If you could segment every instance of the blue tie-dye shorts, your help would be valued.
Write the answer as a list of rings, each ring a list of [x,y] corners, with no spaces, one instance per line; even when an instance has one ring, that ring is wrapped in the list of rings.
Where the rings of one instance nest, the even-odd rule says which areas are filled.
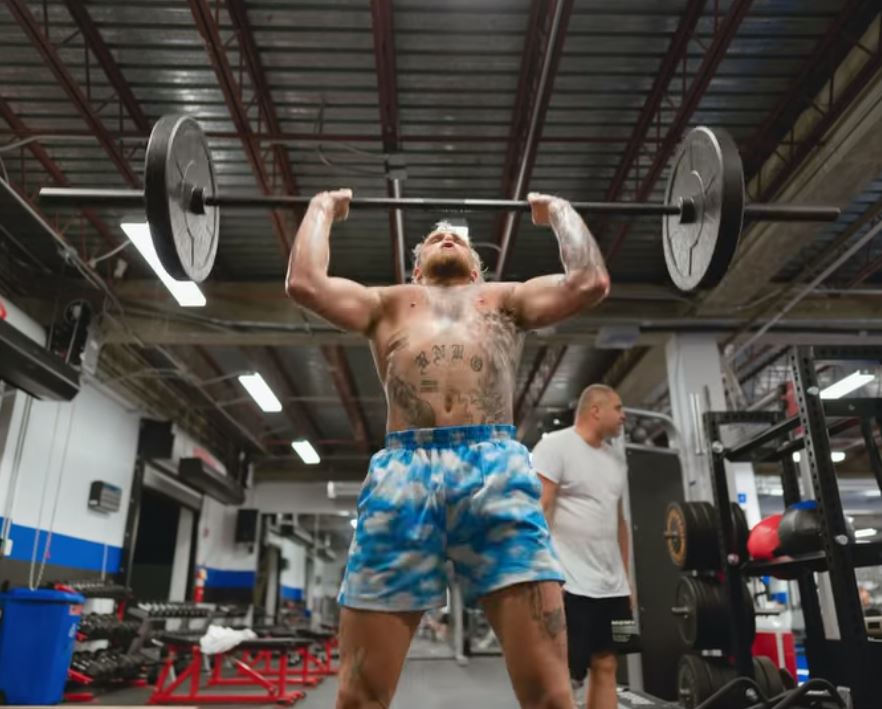
[[[411,611],[440,607],[446,603],[447,576],[444,562],[451,560],[468,604],[488,593],[520,582],[564,581],[540,504],[541,482],[532,469],[528,450],[514,439],[515,429],[509,425],[479,425],[393,432],[386,436],[386,447],[374,455],[357,504],[358,519],[339,596],[341,606],[382,611]]]

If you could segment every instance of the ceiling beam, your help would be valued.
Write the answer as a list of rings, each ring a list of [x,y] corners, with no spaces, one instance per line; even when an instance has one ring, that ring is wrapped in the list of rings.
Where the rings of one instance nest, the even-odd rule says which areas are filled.
[[[276,186],[271,183],[257,142],[253,138],[247,107],[243,101],[242,91],[232,71],[218,25],[207,0],[190,0],[190,7],[198,28],[204,39],[211,61],[223,90],[228,108],[239,133],[260,188],[266,194],[271,194]],[[278,117],[248,18],[245,3],[240,0],[227,0],[227,9],[234,27],[260,115],[270,131],[280,131]],[[365,415],[351,392],[345,388],[346,379],[333,374],[340,358],[326,353],[326,360],[334,382],[349,417],[355,438],[360,441],[360,431]],[[273,146],[273,154],[276,166],[281,174],[285,191],[289,194],[297,194],[298,188],[285,146]],[[283,260],[286,264],[293,239],[288,237],[281,210],[274,210],[272,214],[274,229],[279,239]]]
[[[847,111],[840,110],[840,121],[844,124],[829,132],[813,153],[803,154],[799,166],[791,160],[791,183],[777,198],[796,198],[805,202],[816,200],[845,207],[869,180],[876,178],[882,166],[871,146],[882,112],[872,108],[882,97],[882,85],[874,95],[864,99]],[[823,228],[804,225],[754,224],[745,229],[735,259],[722,283],[697,301],[697,313],[704,314],[760,299],[782,266],[800,250],[812,236],[821,233]],[[772,145],[772,129],[792,104],[804,105],[808,99],[801,93],[808,90],[812,75],[831,58],[832,43],[854,12],[854,3],[848,2],[836,17],[794,81],[745,146],[745,157],[749,168],[761,153],[769,156],[760,172],[747,187],[748,194],[763,192],[761,174],[764,169],[778,169],[782,155],[787,155],[805,142],[805,131],[794,136],[794,127],[808,120],[810,124],[819,120],[814,108],[806,109],[791,127],[791,140],[779,146]],[[635,364],[623,380],[635,397],[628,403],[640,403],[666,385],[666,370],[658,365],[660,347]],[[878,72],[873,79],[860,75],[860,63],[870,61],[858,49],[853,50],[831,73],[827,89],[832,87],[832,78],[839,72],[846,78],[857,76],[862,82],[879,84]],[[867,32],[864,40],[877,40],[869,46],[878,46],[878,18]],[[749,321],[766,310],[754,309]],[[826,250],[820,257],[826,263],[831,257]],[[782,300],[775,298],[765,304],[773,306]],[[818,97],[831,95],[823,90]],[[860,93],[851,91],[852,97]]]
[[[814,98],[813,84],[817,82],[817,73],[825,67],[829,67],[833,63],[838,64],[844,57],[845,51],[839,56],[840,48],[844,42],[844,29],[856,12],[861,4],[860,0],[847,0],[839,13],[829,25],[826,31],[801,67],[796,77],[782,94],[780,99],[749,138],[739,147],[746,174],[751,177],[773,153],[782,136],[791,127],[779,125],[787,114],[793,115],[794,110],[800,111],[810,106]],[[774,136],[777,129],[781,134]]]
[[[305,143],[312,147],[316,142],[327,143],[341,142],[350,143],[382,143],[382,137],[378,134],[362,133],[312,132],[283,131],[275,133],[262,130],[254,130],[250,135],[256,143],[288,144]],[[438,143],[471,145],[508,144],[509,140],[507,136],[489,136],[465,134],[452,136],[438,135],[417,135],[409,136],[402,131],[399,136],[401,145],[414,144],[433,144]],[[629,138],[614,136],[594,136],[588,135],[581,133],[542,136],[543,144],[580,145],[596,145],[619,146],[623,149],[627,144]],[[145,141],[149,136],[149,131],[142,131],[131,129],[108,129],[109,134],[116,141]],[[205,136],[212,141],[240,141],[241,137],[237,131],[210,130],[205,132]],[[57,128],[52,131],[53,135],[64,137],[93,138],[94,134],[85,129]],[[774,148],[778,143],[767,142],[766,147]],[[0,127],[0,137],[8,134]],[[32,133],[24,137],[30,137],[39,133]],[[315,103],[319,102],[321,98],[315,97]]]
[[[733,0],[726,16],[717,27],[711,43],[705,53],[696,75],[682,99],[680,104],[668,127],[666,135],[661,141],[650,165],[643,177],[634,197],[635,201],[647,201],[653,190],[658,179],[680,141],[714,76],[751,5],[753,0]],[[631,222],[624,222],[605,253],[605,257],[609,263],[615,258],[630,230]]]
[[[266,182],[265,171],[258,145],[250,136],[251,126],[241,98],[242,87],[237,85],[226,56],[226,50],[220,39],[220,31],[212,16],[206,0],[190,0],[190,5],[205,38],[218,76],[233,89],[227,103],[244,140],[255,152],[255,171],[262,189],[268,195],[273,186]],[[248,14],[244,0],[227,0],[227,7],[245,63],[260,114],[271,132],[279,132],[279,120],[248,18]],[[338,370],[346,371],[344,354],[331,348],[322,350],[336,388],[348,416],[355,438],[367,446],[364,411],[349,387],[350,380]],[[273,149],[273,157],[283,179],[285,190],[290,194],[297,194],[297,182],[285,147],[277,144]],[[284,240],[283,259],[287,262],[292,240],[285,236]]]
[[[244,58],[246,67],[264,124],[270,133],[280,133],[281,129],[277,113],[250,24],[244,0],[227,0],[227,10],[237,37],[239,48]],[[284,145],[274,144],[272,148],[275,165],[281,175],[285,193],[289,195],[299,195],[299,189],[287,149]],[[299,222],[300,210],[295,210]],[[249,121],[247,133],[251,133]],[[283,256],[287,260],[287,249]],[[250,143],[256,144],[251,136]],[[260,164],[264,161],[258,157]]]
[[[95,57],[108,79],[119,101],[124,105],[129,116],[138,130],[144,132],[149,132],[151,125],[113,56],[111,51],[105,42],[89,13],[86,4],[81,0],[64,0],[64,4],[79,30],[88,48]]]
[[[141,180],[124,154],[122,147],[111,135],[105,126],[101,117],[92,105],[88,97],[66,66],[55,46],[43,32],[39,23],[30,10],[25,0],[5,0],[10,12],[33,45],[43,57],[44,61],[78,112],[88,125],[90,131],[96,138],[127,184],[136,189],[141,187]]]
[[[283,405],[283,414],[291,427],[294,438],[308,438],[323,458],[327,453],[320,444],[323,437],[304,403],[300,400],[301,394],[285,370],[277,352],[273,348],[246,346],[241,349],[251,365],[264,376],[271,388],[279,397]]]
[[[791,130],[798,138],[815,140],[816,148],[807,152],[795,146],[793,154],[786,136],[779,150],[769,158],[748,186],[748,192],[771,196],[773,190],[777,201],[821,202],[846,209],[882,170],[882,133],[877,129],[882,121],[882,48],[878,35],[880,24],[878,17],[861,40],[874,51],[872,57],[856,47],[836,69],[818,95],[821,101],[834,84],[834,100],[822,117],[813,107],[802,112]],[[798,254],[812,238],[829,230],[829,225],[758,223],[748,227],[741,236],[737,253],[722,282],[702,299],[699,311],[752,301],[765,284],[770,283],[784,265]],[[826,249],[819,257],[827,264],[832,258]],[[782,173],[787,175],[785,184],[774,176]],[[838,242],[834,241],[830,248],[838,249]]]
[[[573,0],[535,0],[530,15],[531,23],[527,30],[518,91],[512,119],[513,130],[510,134],[502,187],[507,199],[523,200],[528,188],[548,108],[573,6]],[[520,211],[511,211],[500,215],[497,239],[500,249],[495,272],[495,280],[502,281],[510,258],[522,214]],[[535,60],[539,53],[533,50],[542,41],[541,63],[536,67]],[[524,113],[530,116],[528,121],[523,120]]]
[[[515,422],[518,438],[522,439],[532,424],[535,411],[555,374],[567,350],[566,346],[557,345],[541,348],[535,360],[527,381],[521,393],[517,399],[517,410],[515,414]]]
[[[216,22],[213,10],[207,0],[189,0],[190,8],[198,31],[203,38],[206,51],[224,97],[226,105],[260,190],[265,196],[275,193],[275,187],[262,157],[259,143],[253,138],[250,120],[241,87],[237,82],[226,52],[226,45],[220,36],[220,28]],[[285,217],[281,210],[270,210],[270,218],[283,260],[287,260],[292,240],[289,236]],[[252,86],[253,90],[257,91],[257,86]]]
[[[393,3],[388,0],[371,0],[372,27],[379,102],[380,121],[383,149],[387,156],[385,167],[388,175],[393,166],[389,165],[388,156],[397,153],[400,149],[400,124],[397,95],[397,78],[393,15]],[[390,236],[392,244],[394,282],[403,283],[406,277],[406,265],[405,261],[406,245],[403,210],[389,209]],[[401,180],[387,175],[387,195],[394,198],[402,197]]]
[[[363,453],[368,453],[371,449],[369,430],[366,417],[360,403],[357,390],[352,373],[347,360],[344,347],[337,345],[328,345],[321,348],[323,354],[329,365],[329,371],[335,387],[340,395],[342,404],[349,420],[352,428],[358,450]]]
[[[212,355],[201,344],[173,351],[166,347],[161,348],[162,354],[174,363],[177,368],[188,376],[186,380],[199,396],[208,402],[212,409],[219,415],[224,427],[258,451],[267,454],[269,450],[263,439],[269,437],[271,433],[267,423],[254,402],[249,399],[247,406],[249,426],[242,421],[242,415],[233,415],[219,399],[207,390],[224,372]],[[229,379],[222,379],[217,385],[233,392],[234,397],[240,393]],[[177,423],[187,418],[176,417]],[[210,375],[206,377],[206,369]]]
[[[33,141],[27,144],[27,148],[48,174],[56,186],[65,187],[70,187],[71,184],[60,167],[50,156],[46,149],[37,141]],[[108,246],[114,247],[120,243],[120,236],[112,231],[93,209],[85,208],[80,211]],[[24,123],[15,113],[12,107],[0,96],[0,114],[12,130],[17,139],[23,139],[29,137],[32,133]],[[30,202],[30,195],[22,194]],[[126,259],[121,253],[120,258]]]
[[[689,0],[665,55],[662,60],[649,93],[645,101],[612,180],[606,192],[605,201],[616,201],[620,199],[625,184],[634,164],[641,152],[654,119],[656,123],[656,150],[660,141],[661,106],[670,84],[687,55],[689,43],[708,0]]]

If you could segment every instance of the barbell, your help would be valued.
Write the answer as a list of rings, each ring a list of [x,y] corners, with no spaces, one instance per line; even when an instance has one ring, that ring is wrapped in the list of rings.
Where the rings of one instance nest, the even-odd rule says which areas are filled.
[[[636,202],[571,202],[580,214],[628,217],[661,216],[664,256],[673,282],[683,291],[713,287],[722,279],[734,255],[744,220],[785,221],[835,221],[841,212],[837,207],[764,203],[745,204],[743,166],[734,142],[727,132],[698,126],[686,135],[675,156],[666,189],[664,203]],[[208,278],[217,254],[221,207],[254,208],[279,208],[302,207],[309,203],[309,196],[264,195],[238,192],[219,192],[214,168],[204,132],[192,117],[177,115],[163,116],[152,129],[146,152],[144,190],[41,188],[40,201],[50,206],[69,207],[145,208],[151,236],[161,263],[172,277],[200,282]],[[350,209],[414,209],[440,211],[530,211],[530,202],[515,199],[352,198]]]

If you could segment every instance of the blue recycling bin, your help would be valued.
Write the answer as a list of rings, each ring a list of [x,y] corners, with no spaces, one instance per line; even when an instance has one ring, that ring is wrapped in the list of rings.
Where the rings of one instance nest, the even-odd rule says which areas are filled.
[[[62,699],[68,671],[75,645],[77,628],[84,599],[81,594],[45,589],[32,590],[22,588],[0,593],[0,691],[8,704],[58,704]]]

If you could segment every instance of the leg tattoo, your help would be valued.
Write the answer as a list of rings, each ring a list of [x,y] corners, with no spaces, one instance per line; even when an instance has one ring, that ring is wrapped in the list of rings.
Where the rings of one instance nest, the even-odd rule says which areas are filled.
[[[530,607],[530,614],[533,621],[539,624],[546,636],[554,642],[558,637],[566,628],[565,615],[562,607],[558,606],[549,610],[544,605],[541,587],[536,584],[530,584],[528,588],[528,600]]]
[[[378,692],[365,672],[364,667],[367,653],[364,647],[356,647],[353,653],[353,658],[351,668],[347,679],[351,686],[362,688],[367,699],[382,709],[388,709],[391,701],[391,697],[380,696],[380,692]]]

